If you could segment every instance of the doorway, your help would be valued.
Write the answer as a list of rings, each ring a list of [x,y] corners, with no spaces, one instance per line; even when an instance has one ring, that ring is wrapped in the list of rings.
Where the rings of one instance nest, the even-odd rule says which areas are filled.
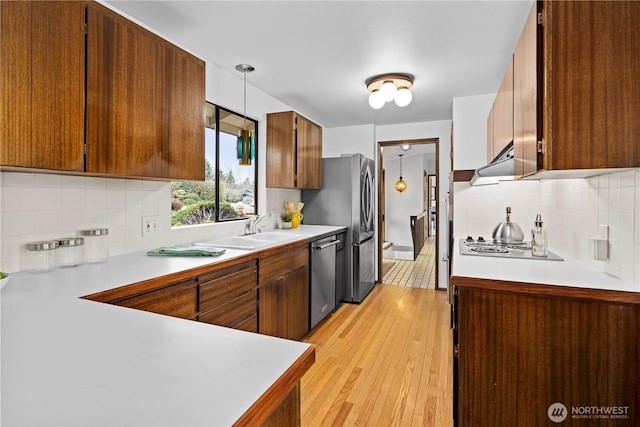
[[[398,283],[388,283],[406,286],[438,288],[438,219],[439,171],[438,163],[439,149],[439,138],[423,139],[384,141],[378,141],[378,199],[379,203],[378,216],[378,282],[386,283],[390,280]],[[398,192],[394,184],[401,179],[406,183],[406,190]]]

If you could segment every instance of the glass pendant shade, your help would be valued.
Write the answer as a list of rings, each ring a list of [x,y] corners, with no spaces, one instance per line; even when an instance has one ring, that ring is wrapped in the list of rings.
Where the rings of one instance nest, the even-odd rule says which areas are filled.
[[[379,90],[375,90],[370,94],[369,99],[369,104],[372,108],[376,109],[380,109],[385,103],[384,97],[382,95]]]
[[[411,101],[412,100],[412,96],[411,91],[407,88],[402,87],[398,90],[396,94],[394,99],[396,104],[400,107],[404,107],[408,105]]]
[[[237,144],[237,158],[239,161],[239,165],[244,166],[250,166],[252,161],[255,157],[255,143],[252,131],[246,129],[242,129],[238,137]]]
[[[407,185],[405,181],[404,181],[401,176],[400,178],[395,184],[395,190],[399,192],[403,192],[407,189]]]
[[[396,87],[392,81],[385,81],[380,88],[380,93],[381,93],[383,97],[385,102],[389,102],[393,100],[397,91]]]

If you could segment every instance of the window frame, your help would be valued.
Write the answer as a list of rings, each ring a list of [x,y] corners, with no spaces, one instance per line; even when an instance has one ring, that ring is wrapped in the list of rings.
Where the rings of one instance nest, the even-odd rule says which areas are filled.
[[[216,136],[215,147],[215,179],[216,197],[214,206],[216,211],[215,220],[216,223],[222,223],[231,221],[244,220],[251,216],[257,215],[258,209],[258,167],[259,139],[258,137],[259,121],[246,116],[247,121],[253,122],[254,126],[254,157],[253,161],[254,171],[254,214],[243,217],[220,219],[220,196],[219,192],[220,188],[220,110],[242,117],[245,116],[232,110],[218,105],[209,101],[205,101],[205,105],[208,104],[215,108],[215,132]]]
[[[213,130],[214,147],[213,152],[215,157],[214,162],[209,162],[213,169],[212,179],[207,180],[206,173],[203,181],[183,180],[172,181],[172,188],[174,183],[194,183],[213,182],[215,189],[214,204],[215,216],[212,216],[212,221],[206,221],[195,223],[173,225],[173,215],[175,211],[171,209],[171,229],[177,229],[187,227],[202,225],[228,222],[232,221],[245,220],[258,213],[258,190],[259,182],[258,178],[259,174],[258,153],[259,140],[258,136],[259,132],[259,121],[248,116],[244,116],[230,109],[226,108],[205,100],[203,107],[205,134]],[[221,185],[221,134],[233,137],[233,133],[225,132],[221,132],[221,117],[223,114],[226,119],[229,116],[234,116],[241,119],[245,119],[253,125],[254,147],[254,158],[251,165],[246,167],[253,167],[253,213],[247,213],[246,208],[243,216],[239,216],[222,218],[221,205],[221,198],[224,194],[220,195]],[[216,116],[212,126],[208,125],[207,117],[210,117],[207,111],[211,111]],[[207,137],[203,140],[205,155],[205,168],[208,161],[206,154],[207,147],[210,147],[211,142],[207,146]],[[233,131],[237,125],[232,122],[230,131]],[[237,149],[236,142],[233,147],[234,158]],[[227,140],[225,140],[225,153],[227,153]],[[212,138],[210,132],[208,138]],[[223,184],[226,193],[226,185]],[[242,168],[246,166],[237,165]],[[171,197],[173,201],[173,190]],[[233,172],[232,168],[229,172]]]

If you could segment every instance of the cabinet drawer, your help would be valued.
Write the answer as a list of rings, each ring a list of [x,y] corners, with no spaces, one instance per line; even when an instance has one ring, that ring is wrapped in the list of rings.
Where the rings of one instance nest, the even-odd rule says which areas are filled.
[[[253,290],[221,305],[213,309],[199,315],[198,320],[202,322],[228,327],[232,327],[251,316],[255,316],[257,309],[257,291]]]
[[[213,274],[199,277],[199,311],[204,312],[212,309],[252,290],[257,286],[257,269],[254,261],[253,266],[221,276],[214,278]],[[211,279],[203,282],[207,278]]]
[[[247,318],[232,326],[232,328],[245,331],[257,333],[258,331],[258,316],[255,314]]]
[[[188,319],[194,319],[197,314],[197,284],[194,278],[193,279],[169,286],[116,302],[114,304],[120,306],[142,310],[177,317]]]
[[[309,248],[307,244],[284,251],[283,252],[260,259],[259,278],[260,285],[270,282],[277,279],[298,268],[308,265],[309,261]]]

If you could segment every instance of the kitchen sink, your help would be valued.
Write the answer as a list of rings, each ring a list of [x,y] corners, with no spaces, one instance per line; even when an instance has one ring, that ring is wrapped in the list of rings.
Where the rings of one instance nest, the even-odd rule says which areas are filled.
[[[210,241],[198,242],[194,245],[203,246],[208,246],[235,249],[245,249],[250,250],[262,248],[277,243],[295,239],[301,235],[297,234],[294,234],[286,232],[280,232],[274,231],[254,234],[250,235],[232,236],[221,237]]]
[[[293,240],[301,236],[298,234],[290,233],[286,231],[279,232],[275,231],[271,232],[264,232],[246,236],[247,237],[253,239],[262,241],[277,242],[289,240]]]

